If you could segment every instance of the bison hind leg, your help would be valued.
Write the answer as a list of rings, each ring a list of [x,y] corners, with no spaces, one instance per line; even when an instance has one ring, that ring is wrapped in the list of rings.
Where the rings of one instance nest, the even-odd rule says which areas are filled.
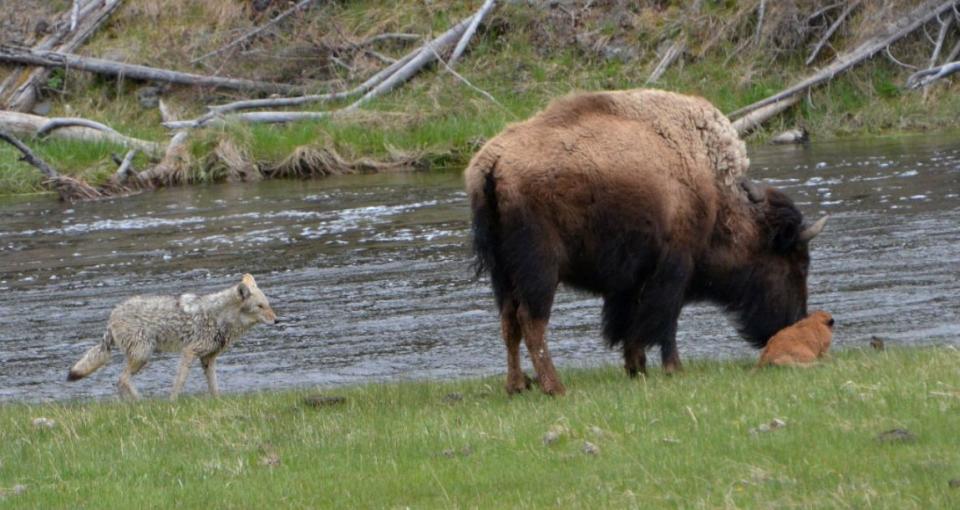
[[[531,389],[532,381],[521,369],[519,350],[522,337],[522,330],[518,314],[517,306],[514,299],[508,298],[502,302],[500,315],[501,323],[501,331],[507,352],[507,363],[506,392],[511,395]]]

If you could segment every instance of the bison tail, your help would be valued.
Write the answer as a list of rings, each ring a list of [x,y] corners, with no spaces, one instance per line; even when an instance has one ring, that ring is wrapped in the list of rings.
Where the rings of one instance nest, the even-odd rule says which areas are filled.
[[[492,283],[498,306],[502,303],[504,294],[508,287],[508,280],[500,263],[501,227],[495,176],[496,159],[486,168],[480,170],[482,177],[482,183],[477,181],[477,189],[471,189],[472,225],[473,249],[475,256],[474,269],[478,278],[486,273],[490,274]],[[471,169],[467,171],[475,171],[478,169]]]

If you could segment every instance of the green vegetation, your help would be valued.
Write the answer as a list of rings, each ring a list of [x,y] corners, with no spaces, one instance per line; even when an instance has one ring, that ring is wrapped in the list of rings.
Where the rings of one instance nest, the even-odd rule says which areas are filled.
[[[646,380],[628,380],[617,367],[560,370],[571,392],[556,400],[535,392],[509,398],[501,390],[501,378],[367,385],[326,392],[347,398],[344,404],[315,408],[304,403],[305,391],[269,392],[212,399],[199,395],[172,403],[158,399],[129,404],[116,401],[0,406],[0,492],[0,507],[35,508],[264,508],[477,508],[552,507],[570,508],[731,507],[764,508],[958,508],[960,491],[949,482],[960,477],[957,435],[960,430],[960,351],[948,348],[845,351],[815,368],[752,370],[752,361],[692,362],[680,376],[666,377],[655,368]],[[782,428],[750,432],[776,418],[786,422]],[[52,428],[31,424],[38,416],[54,420]],[[880,437],[891,429],[905,429],[903,436]]]
[[[693,17],[686,9],[688,2],[652,1],[551,7],[506,1],[489,17],[456,68],[470,82],[498,99],[496,104],[439,67],[427,69],[401,88],[366,105],[361,114],[281,126],[235,126],[207,129],[192,139],[192,181],[210,177],[208,152],[222,140],[232,140],[262,170],[271,170],[300,147],[333,148],[348,158],[388,158],[397,151],[420,154],[429,168],[460,168],[479,145],[510,122],[526,118],[554,98],[572,91],[641,87],[660,58],[658,52],[680,33],[687,33],[688,47],[681,61],[671,66],[658,82],[657,87],[704,96],[728,112],[772,94],[806,76],[836,55],[828,46],[813,67],[803,62],[824,28],[800,15],[831,5],[832,1],[806,0],[770,6],[759,40],[755,40],[756,2],[706,2],[702,13]],[[81,50],[85,54],[193,72],[316,85],[317,92],[343,90],[357,84],[385,64],[370,55],[342,49],[374,35],[390,32],[438,34],[473,11],[479,2],[428,3],[406,0],[387,4],[368,0],[317,3],[306,15],[294,16],[240,52],[228,52],[191,65],[190,60],[226,44],[273,12],[252,16],[247,2],[200,2],[196,0],[131,0],[114,15],[110,24]],[[752,137],[759,140],[788,127],[805,126],[816,140],[843,136],[882,135],[953,128],[960,108],[960,81],[938,83],[925,94],[900,89],[911,70],[878,56],[812,91],[798,106],[770,122]],[[72,71],[51,75],[46,94],[53,102],[51,115],[83,116],[106,123],[126,134],[158,141],[168,139],[156,108],[144,109],[136,98],[142,84],[103,78]],[[56,168],[99,184],[109,173],[111,147],[53,149],[60,141],[29,141],[42,150]],[[834,36],[831,46],[843,51],[869,35],[879,24],[916,4],[907,0],[865,3]],[[164,101],[183,119],[202,114],[207,106],[237,99],[237,94],[175,87],[163,92]],[[0,194],[39,190],[42,182],[36,172],[15,160],[15,152],[0,146]],[[893,45],[896,59],[925,66],[932,48],[919,32]],[[390,41],[374,46],[379,53],[398,58],[417,43]],[[305,106],[312,110],[334,109],[345,102]],[[944,49],[954,46],[957,36],[951,31]],[[83,150],[83,157],[73,157],[72,149]]]

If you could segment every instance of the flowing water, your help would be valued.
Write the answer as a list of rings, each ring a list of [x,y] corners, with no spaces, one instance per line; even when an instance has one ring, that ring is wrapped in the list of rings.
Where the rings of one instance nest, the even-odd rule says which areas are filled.
[[[67,369],[101,337],[111,307],[133,294],[208,293],[236,283],[243,272],[252,272],[283,320],[278,326],[257,326],[218,359],[221,390],[230,392],[417,378],[452,378],[505,371],[505,355],[489,288],[471,277],[468,231],[469,211],[458,171],[447,173],[339,177],[307,182],[283,181],[164,190],[128,199],[69,205],[45,196],[0,199],[0,400],[38,401],[113,395],[123,357],[85,380],[66,383]],[[831,213],[827,229],[813,243],[809,308],[825,308],[836,316],[835,349],[863,347],[873,334],[886,338],[888,344],[960,344],[960,136],[861,142],[832,142],[803,147],[752,147],[752,176],[785,189],[809,218]],[[619,355],[604,348],[599,331],[600,299],[561,289],[551,322],[550,347],[559,366],[619,363]],[[714,307],[699,304],[685,308],[677,337],[683,359],[756,355]],[[134,380],[145,395],[166,395],[173,377],[177,355],[159,353]],[[193,368],[186,391],[205,391],[199,368]]]

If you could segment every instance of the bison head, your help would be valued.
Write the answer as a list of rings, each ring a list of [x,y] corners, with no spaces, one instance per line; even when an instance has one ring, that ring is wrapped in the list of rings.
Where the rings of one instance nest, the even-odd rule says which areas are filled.
[[[735,299],[728,301],[730,307],[738,316],[740,333],[755,345],[761,348],[779,330],[796,322],[807,315],[807,277],[810,259],[809,252],[809,242],[821,232],[826,222],[827,216],[810,225],[805,223],[802,215],[787,195],[773,188],[760,188],[745,180],[743,185],[750,200],[755,217],[759,239],[749,261],[738,272],[740,295]]]

